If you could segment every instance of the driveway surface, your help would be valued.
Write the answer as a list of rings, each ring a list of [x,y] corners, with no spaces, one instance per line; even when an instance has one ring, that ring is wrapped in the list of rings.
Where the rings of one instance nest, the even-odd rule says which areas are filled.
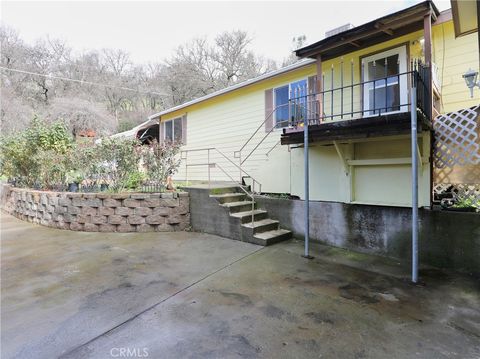
[[[480,358],[480,282],[474,278],[428,269],[421,272],[424,285],[414,286],[404,279],[408,274],[398,263],[383,258],[363,255],[319,245],[312,246],[313,261],[302,258],[302,242],[294,240],[266,248],[206,234],[186,232],[134,234],[117,234],[83,233],[57,230],[25,223],[2,213],[1,242],[1,358],[123,358],[127,357],[174,358]]]

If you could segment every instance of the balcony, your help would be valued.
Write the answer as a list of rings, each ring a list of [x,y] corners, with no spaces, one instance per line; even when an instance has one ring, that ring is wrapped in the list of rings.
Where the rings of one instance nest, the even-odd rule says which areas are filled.
[[[346,86],[342,74],[339,87],[334,85],[332,70],[331,82],[326,90],[324,75],[320,87],[325,90],[309,94],[306,88],[297,88],[292,91],[287,106],[276,115],[277,124],[289,124],[283,130],[281,144],[294,144],[303,143],[303,127],[306,119],[309,125],[309,135],[310,141],[330,141],[396,135],[409,133],[411,117],[411,94],[412,88],[416,89],[417,100],[415,104],[417,114],[419,131],[431,129],[432,107],[432,99],[430,82],[430,69],[418,62],[411,63],[409,71],[400,72],[390,70],[387,57],[381,64],[368,64],[369,68],[362,69],[362,81],[354,82],[352,78]],[[383,71],[385,76],[379,76],[378,71]]]

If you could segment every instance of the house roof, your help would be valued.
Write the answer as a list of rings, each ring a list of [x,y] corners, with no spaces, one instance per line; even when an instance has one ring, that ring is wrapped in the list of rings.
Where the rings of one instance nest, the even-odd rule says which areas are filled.
[[[147,117],[151,120],[163,115],[176,111],[180,110],[187,107],[207,100],[216,97],[236,90],[244,87],[249,86],[262,81],[300,68],[311,64],[315,62],[315,60],[309,59],[304,59],[293,64],[289,65],[277,70],[269,72],[263,75],[242,82],[217,91],[212,93],[190,101],[186,102],[182,104],[157,113]]]
[[[480,3],[477,1],[465,1],[451,0],[455,34],[457,38],[458,37],[473,33],[477,31],[479,26],[480,18]]]
[[[137,133],[141,130],[149,128],[150,126],[158,124],[157,120],[151,119],[150,119],[146,121],[129,130],[111,135],[110,137],[113,138],[123,137],[127,138],[131,138],[133,139],[137,137]]]
[[[400,11],[381,17],[367,23],[339,33],[299,49],[295,51],[296,56],[303,58],[308,57],[314,58],[321,54],[322,61],[337,57],[364,48],[419,30],[423,28],[423,18],[430,13],[435,21],[439,14],[438,10],[432,1],[425,1]]]

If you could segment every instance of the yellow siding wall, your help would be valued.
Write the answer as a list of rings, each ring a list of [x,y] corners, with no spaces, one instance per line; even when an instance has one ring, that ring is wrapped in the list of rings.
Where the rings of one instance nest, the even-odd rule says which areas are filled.
[[[478,33],[471,34],[461,37],[455,38],[454,31],[453,22],[449,21],[433,27],[432,31],[433,43],[433,61],[438,65],[439,69],[438,74],[441,81],[441,86],[442,102],[443,106],[442,113],[445,113],[477,105],[480,103],[480,91],[477,87],[474,91],[474,98],[470,98],[470,93],[462,76],[469,68],[479,71]]]
[[[264,120],[265,112],[264,94],[265,90],[317,74],[315,65],[309,65],[302,68],[191,106],[182,110],[162,116],[162,120],[167,120],[187,113],[187,143],[183,150],[215,147],[236,163],[235,154]],[[411,204],[410,185],[410,164],[350,167],[347,175],[334,147],[315,144],[310,151],[310,166],[311,199],[316,200],[384,204],[404,206]],[[478,68],[478,52],[475,47],[476,34],[454,40],[452,21],[433,27],[434,62],[438,65],[442,81],[443,107],[445,112],[478,104],[478,97],[472,101],[460,75],[469,67]],[[275,130],[245,163],[244,169],[262,184],[262,192],[289,193],[303,197],[303,149],[292,149],[279,145],[281,130]],[[423,30],[322,63],[325,76],[325,89],[330,89],[332,65],[334,70],[334,87],[340,86],[340,65],[344,62],[344,84],[350,83],[352,61],[354,82],[360,81],[360,57],[405,43],[411,58],[421,58],[421,49],[418,42],[423,36]],[[340,145],[349,160],[397,158],[410,156],[410,143],[407,135],[404,140],[347,144]],[[238,180],[240,171],[231,163],[212,149],[209,160],[219,165],[211,170],[211,179],[215,181]],[[421,206],[429,206],[430,190],[429,164],[425,164],[420,174],[419,191],[419,202]],[[188,152],[188,160],[183,162],[179,173],[175,176],[177,180],[184,180],[187,176],[186,164],[207,164],[207,151]],[[188,168],[188,180],[206,180],[208,171],[206,165]],[[263,126],[241,155],[245,157],[266,134]],[[359,88],[354,96],[354,110],[360,110]],[[351,107],[347,91],[344,109],[348,111]],[[421,151],[428,159],[428,142]],[[340,101],[335,99],[338,108]]]
[[[265,89],[280,86],[301,78],[314,74],[316,68],[312,65],[295,71],[234,92],[188,108],[184,111],[170,114],[161,119],[166,120],[187,113],[187,143],[183,150],[189,150],[210,147],[215,147],[238,164],[238,159],[234,159],[234,152],[238,151],[264,120],[265,112]],[[245,163],[243,168],[263,185],[263,191],[283,193],[291,192],[290,183],[290,153],[288,147],[279,145],[281,130],[274,130]],[[212,150],[210,154],[210,162],[218,164],[217,168],[211,168],[211,179],[216,181],[239,180],[239,170],[219,153]],[[187,177],[185,164],[196,164],[207,163],[207,150],[197,152],[188,152],[188,161],[184,160],[176,179],[183,180]],[[188,180],[206,180],[208,172],[207,166],[188,167]],[[263,126],[242,152],[244,159],[266,134]],[[265,154],[273,148],[268,156]]]

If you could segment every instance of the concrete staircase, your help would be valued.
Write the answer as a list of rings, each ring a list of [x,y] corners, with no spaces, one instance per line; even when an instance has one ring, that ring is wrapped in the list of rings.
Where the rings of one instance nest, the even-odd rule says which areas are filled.
[[[278,221],[273,219],[268,218],[268,213],[264,210],[258,209],[255,201],[253,204],[253,224],[252,221],[252,202],[250,197],[239,187],[224,187],[222,188],[215,188],[210,190],[210,198],[215,199],[220,207],[228,211],[230,218],[230,222],[236,222],[240,228],[239,232],[240,238],[234,238],[247,242],[265,246],[271,245],[292,238],[292,231],[281,229]]]

